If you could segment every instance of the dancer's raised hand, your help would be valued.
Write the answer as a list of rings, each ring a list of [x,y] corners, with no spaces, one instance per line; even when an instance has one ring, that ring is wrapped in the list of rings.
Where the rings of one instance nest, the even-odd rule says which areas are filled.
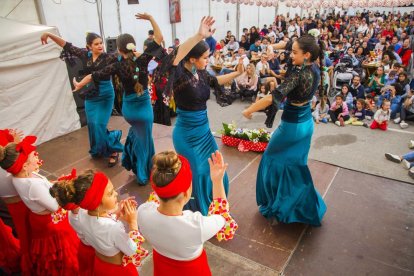
[[[242,113],[243,116],[248,119],[252,119],[252,115],[249,111],[248,113],[248,110],[244,110]]]
[[[138,13],[136,14],[135,15],[136,19],[151,20],[152,17],[153,16],[147,13]]]
[[[209,164],[210,168],[210,176],[213,183],[222,183],[223,178],[228,165],[227,163],[224,163],[223,157],[220,151],[216,150],[215,152],[211,154],[211,158],[208,159]]]
[[[47,32],[42,34],[40,39],[41,39],[42,46],[43,45],[48,44],[47,39],[48,41],[49,35]]]
[[[206,16],[208,17],[203,17],[200,23],[198,34],[205,38],[209,37],[213,35],[215,31],[215,28],[212,27],[215,22],[214,18],[210,16]]]

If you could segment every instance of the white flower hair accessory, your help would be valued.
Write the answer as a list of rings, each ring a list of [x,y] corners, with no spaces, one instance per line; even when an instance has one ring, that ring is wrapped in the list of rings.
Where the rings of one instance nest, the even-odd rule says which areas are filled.
[[[129,51],[133,51],[137,48],[136,47],[133,43],[129,43],[126,45],[126,49],[131,50]]]
[[[320,35],[320,31],[317,29],[312,29],[308,31],[308,34],[312,35],[313,37],[318,38]]]

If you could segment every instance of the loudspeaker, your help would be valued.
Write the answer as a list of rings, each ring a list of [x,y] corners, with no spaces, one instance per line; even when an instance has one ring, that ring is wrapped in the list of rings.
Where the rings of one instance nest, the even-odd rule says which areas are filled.
[[[112,53],[117,51],[116,41],[116,37],[109,37],[105,39],[106,47],[106,52],[108,53]]]

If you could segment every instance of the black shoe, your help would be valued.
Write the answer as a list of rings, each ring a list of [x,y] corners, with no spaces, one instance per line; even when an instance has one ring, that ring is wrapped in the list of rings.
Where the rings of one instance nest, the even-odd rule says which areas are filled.
[[[402,160],[401,159],[398,155],[391,154],[389,153],[385,153],[385,156],[387,160],[397,163],[401,163]]]

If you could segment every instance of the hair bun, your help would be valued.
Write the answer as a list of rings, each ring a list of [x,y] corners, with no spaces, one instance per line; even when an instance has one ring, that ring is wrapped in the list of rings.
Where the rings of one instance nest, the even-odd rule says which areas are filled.
[[[0,146],[0,162],[4,160],[6,156],[6,148],[2,146]]]

